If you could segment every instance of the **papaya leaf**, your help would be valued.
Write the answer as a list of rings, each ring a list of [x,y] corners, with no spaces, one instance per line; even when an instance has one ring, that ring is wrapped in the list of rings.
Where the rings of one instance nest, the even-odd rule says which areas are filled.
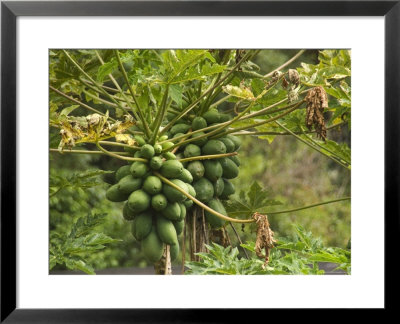
[[[256,212],[262,213],[266,213],[269,206],[280,205],[281,202],[270,198],[270,192],[262,188],[257,182],[253,182],[248,192],[240,191],[239,198],[235,197],[232,198],[226,202],[226,207],[228,214],[232,217],[238,217],[249,218]]]

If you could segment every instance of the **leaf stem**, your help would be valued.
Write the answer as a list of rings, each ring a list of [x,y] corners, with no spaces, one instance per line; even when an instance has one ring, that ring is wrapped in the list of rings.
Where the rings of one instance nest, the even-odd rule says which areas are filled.
[[[249,135],[253,136],[258,135],[292,135],[291,133],[287,132],[272,132],[264,131],[266,132],[261,131],[257,131],[253,132],[249,131],[243,131],[241,132],[234,133],[231,135],[240,136]],[[328,129],[326,130],[330,130],[343,125],[347,123],[346,122],[342,122],[331,126],[326,128]],[[311,131],[303,132],[309,134],[314,133],[317,131],[313,130]],[[292,132],[295,134],[302,134],[302,132]]]
[[[150,138],[150,132],[149,127],[144,117],[140,106],[137,100],[136,99],[135,94],[131,85],[124,67],[121,61],[118,50],[114,50],[115,55],[117,59],[120,70],[121,70],[128,88],[134,101],[137,108],[139,117],[144,127],[145,135],[146,133],[147,138]]]
[[[51,86],[49,86],[50,89],[63,97],[79,105],[84,108],[103,116],[105,117],[107,116],[103,113],[81,102],[73,98],[58,90]],[[116,122],[116,120],[108,116],[108,118],[114,122]]]
[[[166,111],[168,95],[169,91],[169,84],[167,84],[166,87],[162,100],[161,105],[162,106],[158,108],[157,114],[154,121],[152,125],[153,131],[152,137],[150,142],[153,144],[156,142],[157,136],[158,135],[160,126],[164,117]],[[160,134],[162,133],[161,131]]]
[[[216,83],[212,85],[204,92],[190,105],[186,108],[178,115],[169,122],[160,133],[161,135],[163,134],[171,128],[175,123],[178,120],[191,110],[200,102],[202,98],[206,96],[223,83],[236,69],[240,67],[240,65],[251,55],[248,53],[233,67],[231,71],[230,71]]]
[[[86,154],[107,154],[101,151],[82,150],[66,150],[60,151],[57,149],[53,149],[49,148],[50,152],[58,153],[62,154],[67,153]],[[128,153],[126,152],[114,152],[118,154],[128,155]]]
[[[329,158],[343,167],[349,170],[349,166],[347,166],[340,161],[320,150],[318,148],[294,133],[290,130],[281,124],[277,121],[274,122],[278,124],[278,125],[288,132],[296,138],[305,144],[313,149]]]
[[[271,212],[266,213],[269,215],[287,213],[302,210],[307,209],[318,206],[332,203],[341,201],[350,200],[351,200],[351,197],[342,197],[344,198],[340,198],[322,202],[309,205],[301,207],[285,210]]]
[[[182,162],[186,162],[193,161],[211,159],[215,159],[232,156],[238,155],[238,153],[236,152],[231,152],[233,153],[218,154],[212,155],[208,155],[198,156],[186,158],[178,159],[178,161]]]
[[[108,155],[112,157],[114,157],[118,159],[129,161],[138,161],[147,163],[149,161],[146,159],[139,158],[125,157],[106,150],[98,143],[100,142],[96,142],[96,146],[103,152]]]
[[[265,77],[262,78],[267,78],[272,76],[275,72],[280,70],[291,64],[293,62],[305,52],[305,50],[300,50],[299,52],[290,59],[280,66],[274,70],[269,73],[263,76]]]

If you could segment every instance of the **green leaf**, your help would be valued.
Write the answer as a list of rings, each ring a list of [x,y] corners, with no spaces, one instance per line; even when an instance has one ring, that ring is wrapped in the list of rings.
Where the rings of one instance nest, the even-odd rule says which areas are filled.
[[[253,182],[248,192],[246,194],[243,190],[239,195],[239,199],[235,197],[226,202],[226,206],[228,214],[232,217],[238,217],[249,218],[256,212],[263,213],[267,213],[267,208],[270,206],[278,205],[282,204],[278,201],[270,198],[270,193],[259,185],[258,182]]]
[[[182,107],[182,100],[183,102],[182,95],[182,88],[181,86],[177,84],[174,84],[169,87],[169,95],[171,96],[172,100],[176,102],[179,107]]]

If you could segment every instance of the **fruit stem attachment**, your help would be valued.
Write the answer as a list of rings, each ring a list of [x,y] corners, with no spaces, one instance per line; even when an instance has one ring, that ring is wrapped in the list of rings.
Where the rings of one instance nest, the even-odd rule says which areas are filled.
[[[182,162],[186,162],[200,160],[212,159],[216,159],[226,157],[238,155],[238,153],[236,152],[233,152],[229,153],[221,154],[209,155],[197,156],[193,157],[178,159],[178,161]]]
[[[214,210],[201,202],[195,198],[166,178],[164,177],[159,173],[155,171],[152,172],[158,177],[165,183],[171,186],[183,194],[188,198],[190,199],[199,206],[218,217],[224,219],[224,220],[233,222],[238,223],[251,223],[256,221],[253,219],[245,220],[235,219],[224,215]]]
[[[102,147],[97,140],[96,145],[101,151],[110,156],[113,157],[123,160],[130,161],[138,161],[147,163],[149,161],[146,159],[138,158],[126,157],[116,154],[112,152],[108,151]]]

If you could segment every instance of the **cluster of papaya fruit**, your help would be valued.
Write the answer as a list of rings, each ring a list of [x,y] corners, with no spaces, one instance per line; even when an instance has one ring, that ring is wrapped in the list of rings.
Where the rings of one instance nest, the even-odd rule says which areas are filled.
[[[226,216],[227,214],[221,201],[229,198],[235,191],[234,185],[229,180],[238,177],[240,163],[239,158],[235,155],[226,157],[183,162],[183,164],[193,177],[193,184],[196,194],[196,198],[214,210]],[[225,122],[231,119],[229,115],[220,113],[215,109],[211,109],[201,116],[198,116],[193,119],[191,124],[183,123],[174,125],[169,132],[169,136],[174,137],[181,136],[190,129],[192,132],[199,131],[194,134],[198,140],[193,141],[186,145],[181,145],[176,155],[178,159],[182,159],[210,155],[216,155],[236,152],[242,143],[238,137],[229,134],[214,138],[206,136],[207,131],[200,131],[207,127]],[[205,210],[206,219],[212,228],[220,228],[226,224],[224,220]]]
[[[162,153],[163,148],[160,144],[151,145],[146,143],[139,135],[134,138],[140,146],[140,150],[134,151],[127,149],[135,157],[147,160],[147,162],[141,161],[136,161],[120,167],[115,174],[115,183],[109,187],[106,193],[106,199],[115,202],[125,202],[122,213],[125,220],[132,221],[131,228],[133,236],[141,243],[144,254],[153,263],[159,261],[163,255],[165,244],[170,245],[171,260],[175,259],[179,252],[179,244],[178,237],[182,232],[187,209],[194,203],[175,188],[161,181],[159,174],[168,179],[177,186],[193,196],[197,195],[190,183],[194,180],[191,174],[177,159],[175,155],[170,152]],[[166,136],[158,140],[166,140]]]

